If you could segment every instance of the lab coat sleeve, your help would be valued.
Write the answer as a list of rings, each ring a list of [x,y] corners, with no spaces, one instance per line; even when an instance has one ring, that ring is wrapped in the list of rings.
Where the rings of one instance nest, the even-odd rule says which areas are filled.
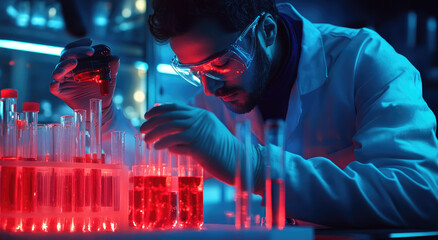
[[[289,152],[285,153],[286,185],[286,216],[314,223],[332,226],[355,227],[406,227],[415,228],[438,227],[438,173],[437,158],[436,119],[423,99],[420,74],[405,58],[395,52],[393,48],[375,33],[369,30],[363,30],[354,44],[360,45],[356,56],[354,96],[357,115],[356,123],[357,131],[353,138],[355,158],[345,169],[338,168],[330,159],[319,157],[307,159]]]
[[[126,118],[121,109],[116,109],[111,119],[102,126],[102,143],[103,149],[106,154],[111,154],[111,131],[126,131],[125,138],[125,164],[129,166],[133,165],[135,161],[134,159],[135,149],[135,140],[134,135],[140,132],[137,129],[133,127],[130,121]]]

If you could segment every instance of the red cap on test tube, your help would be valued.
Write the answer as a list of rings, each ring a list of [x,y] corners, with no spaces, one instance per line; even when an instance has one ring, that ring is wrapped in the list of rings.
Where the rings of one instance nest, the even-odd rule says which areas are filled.
[[[0,95],[1,98],[13,98],[17,99],[18,97],[18,91],[13,89],[2,89]]]
[[[35,102],[24,102],[23,105],[23,112],[39,112],[39,103]]]

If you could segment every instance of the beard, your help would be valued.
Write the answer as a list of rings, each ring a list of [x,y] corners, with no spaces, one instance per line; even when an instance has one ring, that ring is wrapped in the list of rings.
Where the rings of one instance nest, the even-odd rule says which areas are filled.
[[[259,103],[266,88],[268,82],[270,69],[270,64],[269,60],[267,56],[260,48],[258,44],[257,45],[256,54],[253,63],[249,69],[244,74],[243,78],[250,78],[251,83],[249,91],[245,91],[241,89],[230,89],[226,92],[238,92],[243,95],[240,99],[232,102],[224,102],[225,106],[230,110],[238,114],[244,114],[249,112]]]

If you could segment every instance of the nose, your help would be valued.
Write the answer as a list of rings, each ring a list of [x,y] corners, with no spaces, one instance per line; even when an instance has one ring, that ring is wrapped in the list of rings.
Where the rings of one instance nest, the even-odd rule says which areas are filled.
[[[201,79],[205,94],[208,96],[214,95],[218,89],[222,88],[224,86],[224,82],[222,81],[213,79],[203,75],[201,75]]]

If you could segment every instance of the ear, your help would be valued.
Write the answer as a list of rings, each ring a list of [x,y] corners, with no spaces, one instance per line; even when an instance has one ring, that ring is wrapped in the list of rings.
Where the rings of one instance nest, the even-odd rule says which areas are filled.
[[[265,48],[272,46],[275,42],[275,41],[277,34],[277,24],[272,15],[268,13],[267,13],[262,16],[258,25],[259,32],[261,39],[260,39]]]

